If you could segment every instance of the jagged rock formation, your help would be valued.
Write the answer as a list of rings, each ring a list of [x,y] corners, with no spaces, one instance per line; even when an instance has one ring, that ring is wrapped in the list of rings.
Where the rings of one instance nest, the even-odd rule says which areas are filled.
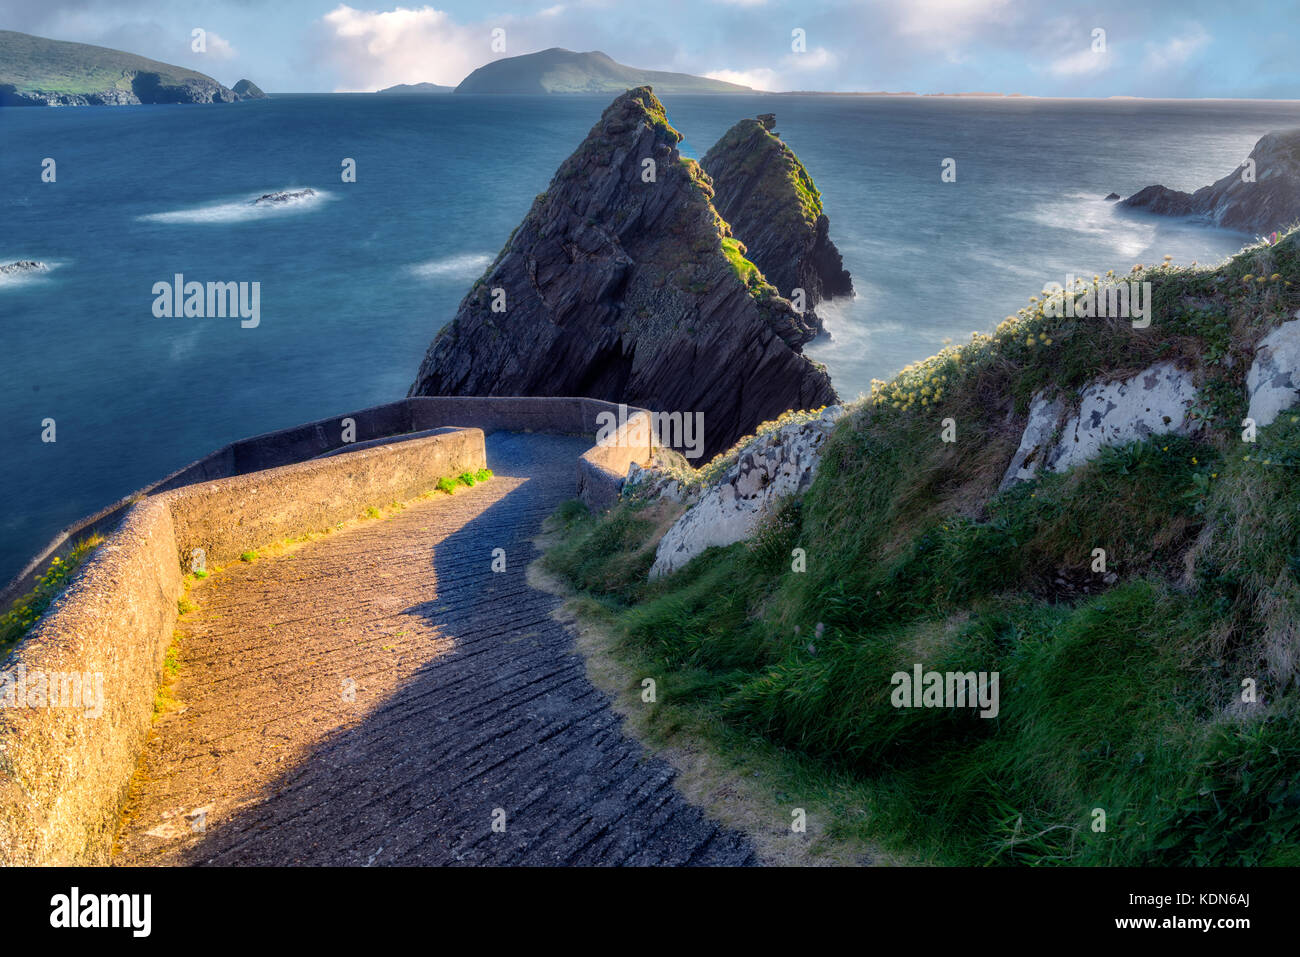
[[[1253,165],[1253,182],[1247,177],[1247,164],[1243,164],[1213,184],[1190,193],[1169,189],[1161,185],[1149,186],[1123,201],[1120,205],[1163,215],[1201,217],[1220,227],[1258,233],[1284,229],[1300,220],[1300,129],[1269,133],[1260,139],[1250,154]]]
[[[232,88],[233,92],[241,99],[245,100],[251,99],[269,98],[257,85],[245,78],[238,81]]]
[[[619,401],[658,411],[703,412],[704,454],[713,455],[788,409],[817,408],[837,401],[827,373],[798,352],[814,332],[741,251],[711,203],[712,187],[699,165],[678,155],[681,135],[668,124],[662,105],[647,86],[618,96],[575,153],[564,162],[500,254],[429,347],[410,395],[572,395]]]
[[[821,330],[814,309],[821,300],[853,294],[852,280],[828,234],[829,222],[822,209],[820,194],[800,160],[773,130],[775,114],[762,114],[757,118],[738,121],[708,152],[701,163],[713,182],[715,206],[747,249],[746,255],[788,299],[796,288],[804,290],[805,315],[814,327]]]
[[[741,449],[734,464],[719,481],[704,488],[692,506],[672,525],[659,542],[649,578],[654,579],[673,572],[710,547],[727,545],[751,537],[761,519],[784,497],[802,493],[813,483],[821,458],[821,448],[845,410],[840,406],[831,406],[809,421],[792,423],[770,433],[756,437]],[[682,500],[671,486],[663,490],[664,496]]]

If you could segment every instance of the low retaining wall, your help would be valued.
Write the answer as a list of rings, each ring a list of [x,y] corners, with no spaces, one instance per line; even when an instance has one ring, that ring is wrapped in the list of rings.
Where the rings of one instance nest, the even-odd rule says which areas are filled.
[[[120,809],[152,719],[153,703],[176,624],[177,603],[196,548],[211,566],[233,561],[243,552],[337,524],[370,506],[411,499],[443,478],[486,466],[484,433],[499,430],[595,434],[621,413],[615,404],[580,398],[415,398],[233,443],[63,532],[27,570],[39,573],[62,546],[96,531],[108,536],[0,670],[0,864],[91,864],[107,862]],[[646,462],[652,452],[647,412],[623,407],[624,424],[586,452],[577,463],[577,493],[594,508],[615,502],[630,462]],[[22,576],[5,590],[10,601],[27,590]],[[356,443],[342,442],[344,419],[353,419]]]
[[[55,556],[68,554],[77,541],[95,534],[107,535],[119,524],[128,509],[141,498],[182,487],[300,462],[350,447],[343,439],[345,421],[351,420],[356,444],[397,437],[445,426],[473,427],[485,431],[527,431],[595,435],[606,421],[601,415],[619,416],[618,404],[584,398],[556,397],[414,397],[236,441],[60,531],[0,592],[0,612],[30,590]],[[605,507],[616,498],[627,468],[616,469],[617,456],[610,456],[599,470],[579,464],[579,496],[592,507]],[[645,411],[623,406],[630,422]]]
[[[164,660],[176,626],[178,600],[194,549],[203,549],[206,563],[227,563],[246,551],[356,517],[368,506],[409,499],[435,486],[437,479],[486,466],[483,431],[461,428],[432,436],[185,487],[156,495],[134,505],[0,671],[0,860],[3,864],[82,864],[107,862],[120,808],[148,730]]]

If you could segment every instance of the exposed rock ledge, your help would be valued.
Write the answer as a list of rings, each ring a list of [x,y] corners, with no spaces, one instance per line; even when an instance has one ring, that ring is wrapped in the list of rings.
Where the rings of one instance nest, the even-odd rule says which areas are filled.
[[[807,490],[814,480],[820,460],[820,449],[845,409],[834,405],[809,421],[792,423],[766,435],[760,435],[741,449],[736,462],[719,481],[705,488],[695,503],[673,524],[660,541],[650,575],[652,579],[674,572],[709,547],[728,545],[751,536],[760,521],[781,498]]]
[[[1162,215],[1201,217],[1218,226],[1248,232],[1265,233],[1286,228],[1300,220],[1300,129],[1269,133],[1260,139],[1249,156],[1254,164],[1254,182],[1243,181],[1245,163],[1214,183],[1189,194],[1160,185],[1149,186],[1118,204]]]
[[[1103,447],[1120,445],[1154,435],[1192,432],[1196,424],[1186,413],[1194,406],[1198,394],[1191,370],[1181,370],[1172,362],[1161,362],[1124,381],[1092,384],[1081,393],[1078,412],[1066,418],[1067,402],[1061,397],[1049,398],[1045,390],[1032,398],[1028,421],[1019,446],[1002,480],[1001,487],[1032,478],[1041,470],[1057,473],[1092,459]]]

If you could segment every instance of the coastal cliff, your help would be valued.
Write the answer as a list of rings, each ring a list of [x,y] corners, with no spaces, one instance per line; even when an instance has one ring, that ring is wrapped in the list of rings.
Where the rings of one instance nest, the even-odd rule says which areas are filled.
[[[1170,189],[1162,185],[1151,185],[1124,200],[1120,205],[1161,215],[1201,217],[1220,227],[1256,233],[1264,233],[1284,229],[1300,221],[1300,129],[1272,132],[1259,139],[1248,160],[1214,183],[1191,193]]]
[[[756,119],[741,119],[707,153],[701,162],[715,189],[714,205],[747,247],[747,255],[786,298],[793,297],[795,289],[803,289],[805,317],[820,331],[814,308],[820,302],[835,296],[853,296],[852,281],[829,234],[829,220],[823,211],[820,193],[802,162],[773,130],[775,114],[762,114]]]
[[[837,401],[827,373],[798,350],[816,332],[752,263],[712,204],[713,188],[698,164],[678,154],[681,136],[667,121],[664,108],[648,86],[620,95],[560,169],[497,257],[429,347],[410,395],[581,395],[661,410],[704,414],[704,453],[712,455],[786,410],[820,407]]]
[[[0,106],[68,106],[198,103],[227,103],[266,96],[246,79],[247,91],[233,90],[202,73],[117,50],[93,45],[53,40],[17,32],[0,30]]]

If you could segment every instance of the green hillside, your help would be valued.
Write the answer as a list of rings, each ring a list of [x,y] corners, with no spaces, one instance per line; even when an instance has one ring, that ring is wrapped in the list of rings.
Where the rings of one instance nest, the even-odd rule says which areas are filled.
[[[214,79],[199,72],[124,52],[94,45],[53,40],[11,31],[0,31],[0,92],[11,94],[47,94],[77,97],[101,97],[115,93],[149,102],[173,102],[195,98],[233,100],[234,95]]]
[[[543,94],[570,93],[618,93],[640,86],[652,86],[658,95],[681,93],[753,93],[749,87],[686,74],[638,69],[620,64],[602,52],[578,53],[560,48],[552,48],[541,52],[500,59],[477,69],[467,76],[456,89],[457,93]]]
[[[1276,242],[1258,241],[1218,267],[1135,266],[1128,277],[1152,283],[1154,321],[1138,330],[1127,320],[1056,317],[1037,296],[994,330],[911,366],[850,408],[825,445],[817,478],[802,499],[788,498],[749,541],[709,550],[666,578],[647,581],[656,543],[682,506],[629,499],[601,519],[572,503],[556,519],[566,532],[544,560],[577,591],[578,610],[607,629],[630,687],[649,674],[659,683],[654,725],[670,745],[681,728],[710,740],[718,752],[767,761],[771,791],[826,817],[828,836],[881,844],[914,860],[950,864],[1248,865],[1300,864],[1300,408],[1285,412],[1250,445],[1242,439],[1247,374],[1258,342],[1300,307],[1299,230]],[[1162,360],[1177,360],[1198,382],[1200,430],[1191,436],[1160,435],[1111,449],[1075,468],[998,490],[1034,394],[1049,383],[1071,391],[1097,379],[1120,379]],[[992,721],[960,708],[899,708],[891,699],[891,676],[919,664],[939,672],[987,672],[1001,675],[1001,710]],[[1104,548],[1110,575],[1096,574],[1097,547]],[[958,423],[955,442],[938,438],[947,420]],[[791,568],[795,548],[806,550],[806,571]]]

